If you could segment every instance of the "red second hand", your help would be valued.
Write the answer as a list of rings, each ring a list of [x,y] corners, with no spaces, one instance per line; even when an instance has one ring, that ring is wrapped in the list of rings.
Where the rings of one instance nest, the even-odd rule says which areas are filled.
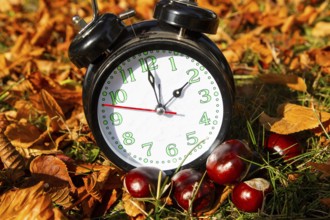
[[[122,106],[118,105],[108,104],[102,104],[102,106],[108,107],[119,108],[133,110],[144,111],[153,112],[157,112],[156,110],[152,109],[141,108],[133,107]],[[178,113],[170,111],[165,111],[164,114],[168,114],[175,115]]]

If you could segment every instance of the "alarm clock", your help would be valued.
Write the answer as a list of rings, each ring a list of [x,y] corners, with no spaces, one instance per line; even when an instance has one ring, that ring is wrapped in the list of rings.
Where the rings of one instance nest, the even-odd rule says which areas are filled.
[[[156,167],[170,174],[178,168],[198,167],[205,164],[206,159],[216,146],[224,140],[229,128],[232,114],[234,98],[234,85],[232,73],[226,59],[216,45],[205,34],[215,34],[218,27],[218,17],[214,12],[199,7],[194,0],[161,0],[156,4],[154,12],[154,19],[132,24],[126,26],[123,21],[128,18],[134,16],[134,11],[128,11],[117,16],[109,13],[99,14],[96,1],[92,0],[93,20],[87,24],[82,18],[75,16],[72,21],[81,28],[69,47],[69,58],[78,68],[87,67],[83,85],[83,99],[84,111],[88,123],[98,145],[112,163],[126,171],[139,166],[151,166]]]

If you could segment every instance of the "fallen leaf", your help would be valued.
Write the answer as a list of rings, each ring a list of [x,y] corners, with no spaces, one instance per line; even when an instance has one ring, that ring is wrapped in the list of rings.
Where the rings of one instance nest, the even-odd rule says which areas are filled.
[[[4,134],[4,131],[6,127],[7,127],[9,123],[3,113],[1,113],[0,116],[0,157],[5,169],[7,169],[8,178],[14,181],[18,179],[23,176],[24,176],[25,162],[24,158],[22,156],[15,148],[10,142]]]
[[[10,220],[19,219],[28,219],[41,220],[54,219],[54,213],[53,209],[52,202],[49,196],[45,193],[43,188],[44,184],[43,182],[39,182],[39,183],[31,187],[23,189],[19,189],[11,190],[6,192],[0,196],[0,215],[2,219]]]
[[[277,110],[278,114],[278,117],[271,117],[267,115],[264,111],[259,117],[259,121],[264,127],[270,131],[280,134],[290,134],[306,130],[314,129],[320,127],[320,123],[327,123],[330,119],[330,113],[324,112],[319,111],[314,109],[294,104],[287,103],[279,106]]]
[[[314,37],[326,37],[330,35],[330,22],[327,22],[322,21],[318,22],[312,30],[312,32],[311,32]]]
[[[307,90],[307,86],[304,79],[296,75],[270,74],[259,75],[260,80],[264,83],[273,84],[277,84],[284,85],[290,88],[291,89],[298,91],[306,92]]]
[[[65,117],[63,112],[61,108],[53,97],[53,96],[49,94],[46,90],[42,89],[41,92],[41,99],[45,110],[51,122],[51,126],[53,130],[53,131],[57,131],[60,127],[60,129],[65,129],[66,127],[64,121],[65,123]]]
[[[30,166],[30,171],[33,177],[37,178],[36,179],[44,181],[46,183],[48,183],[50,188],[55,187],[63,187],[68,185],[72,188],[69,189],[74,192],[76,188],[73,183],[70,176],[69,175],[67,168],[64,162],[58,158],[52,155],[43,155],[37,157],[31,161]]]
[[[43,132],[39,130],[36,126],[31,124],[27,122],[25,118],[21,120],[17,123],[13,123],[8,126],[5,131],[5,134],[10,141],[12,145],[13,145],[18,148],[28,148],[32,146],[37,143],[42,142],[46,139],[45,138],[49,136],[49,133],[46,131]]]
[[[18,153],[13,145],[12,145],[4,134],[5,127],[6,128],[9,124],[9,123],[6,118],[6,117],[3,113],[1,114],[0,115],[0,157],[4,164],[5,168],[9,168],[14,170],[16,169],[20,170],[25,168],[25,162],[22,156]]]
[[[330,198],[323,198],[319,200],[321,201],[320,202],[325,205],[329,208],[330,208]]]
[[[72,206],[73,198],[70,194],[70,189],[66,186],[63,187],[53,187],[48,191],[47,192],[50,196],[53,202],[57,204],[58,205],[62,206],[65,208]]]
[[[322,176],[320,177],[325,178],[330,177],[330,160],[326,163],[321,163],[309,162],[305,165],[310,166],[314,169],[322,173]]]
[[[83,177],[83,181],[87,192],[95,199],[100,202],[102,201],[102,196],[100,191],[101,187],[101,186],[97,181],[97,176],[98,176],[96,172],[93,172],[93,173],[87,176]]]
[[[221,189],[221,194],[216,198],[218,198],[216,202],[215,203],[214,207],[210,210],[204,213],[203,214],[207,216],[211,216],[218,211],[220,206],[225,202],[231,193],[234,187],[229,185],[224,188]]]
[[[143,216],[145,220],[146,219],[145,215],[146,213],[145,211],[146,207],[144,202],[138,200],[133,198],[128,192],[124,191],[123,193],[122,200],[126,214],[132,217]]]
[[[121,189],[120,191],[114,189],[114,190],[104,192],[103,194],[102,201],[99,205],[96,206],[94,212],[93,210],[93,215],[96,216],[101,216],[105,215],[110,208],[117,202],[119,198],[121,198],[122,193]]]

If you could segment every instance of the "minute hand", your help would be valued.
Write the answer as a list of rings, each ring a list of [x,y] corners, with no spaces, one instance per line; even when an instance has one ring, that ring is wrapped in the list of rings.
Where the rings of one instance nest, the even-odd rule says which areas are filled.
[[[159,105],[161,105],[160,101],[157,95],[155,85],[155,79],[150,70],[146,59],[144,60],[147,67],[148,75],[148,80],[152,87],[157,101],[158,106]]]
[[[182,87],[173,91],[173,96],[165,103],[164,107],[165,107],[175,98],[176,98],[180,97],[184,88],[189,85],[189,82],[186,82]]]

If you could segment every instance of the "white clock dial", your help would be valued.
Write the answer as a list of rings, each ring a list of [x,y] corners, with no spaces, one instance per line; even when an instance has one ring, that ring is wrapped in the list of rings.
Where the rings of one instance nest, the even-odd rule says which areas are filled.
[[[219,87],[211,73],[198,61],[184,54],[172,51],[158,50],[160,51],[147,51],[133,56],[125,60],[115,69],[109,75],[102,86],[98,100],[97,113],[97,118],[102,135],[113,152],[125,162],[135,167],[142,166],[153,166],[165,170],[172,170],[195,160],[208,151],[211,145],[215,144],[223,121],[223,101]]]

